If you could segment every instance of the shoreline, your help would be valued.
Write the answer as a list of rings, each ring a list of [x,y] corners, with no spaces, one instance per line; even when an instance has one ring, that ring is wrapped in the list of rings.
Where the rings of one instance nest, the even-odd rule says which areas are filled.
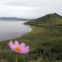
[[[10,39],[14,41],[14,40],[18,40],[19,42],[23,42],[30,46],[30,53],[27,56],[26,58],[30,57],[29,58],[32,58],[31,60],[26,59],[29,62],[33,60],[33,58],[40,58],[40,60],[43,60],[42,62],[46,61],[42,59],[44,58],[44,56],[46,56],[46,54],[43,55],[44,51],[45,51],[45,53],[47,53],[50,54],[49,56],[47,55],[47,58],[45,57],[45,59],[47,59],[47,62],[49,58],[51,58],[51,55],[54,53],[53,58],[56,58],[54,56],[57,55],[57,58],[59,53],[59,57],[60,55],[59,52],[57,54],[56,51],[55,52],[53,51],[53,52],[51,51],[51,47],[55,48],[55,50],[57,50],[60,51],[62,53],[61,49],[59,49],[59,47],[62,48],[61,46],[62,45],[62,38],[60,38],[60,35],[59,38],[57,39],[57,37],[55,36],[54,38],[53,36],[49,35],[50,34],[49,32],[48,29],[44,28],[44,27],[35,27],[33,28],[33,26],[31,26],[32,30],[31,32],[29,32],[18,38]],[[14,58],[13,55],[15,56],[16,54],[15,55],[14,54],[9,56],[9,55],[6,55],[6,53],[5,50],[10,50],[8,49],[8,42],[9,42],[9,40],[7,40],[3,42],[0,42],[0,45],[1,46],[0,49],[4,51],[4,53],[3,52],[1,56],[4,56],[4,55],[10,57],[10,56],[13,58],[10,58],[10,62]],[[21,59],[23,59],[22,56],[19,55],[19,58],[21,57]],[[56,34],[54,34],[54,32],[52,32],[51,30],[52,34],[56,35]],[[11,51],[8,51],[8,53],[7,53],[8,54],[8,53],[11,53]],[[8,60],[8,58],[6,57],[6,60]],[[36,62],[38,62],[39,59],[37,59],[37,61]],[[5,62],[4,58],[3,61]],[[57,59],[54,60],[57,61]],[[46,33],[48,33],[47,35]],[[57,49],[56,47],[58,47]],[[42,50],[43,52],[41,52]],[[35,55],[33,56],[33,54]],[[40,58],[41,55],[41,58]],[[59,42],[59,44],[58,43]],[[36,52],[34,53],[34,52]],[[51,54],[50,54],[51,53]],[[43,55],[43,56],[42,55]],[[20,60],[20,59],[19,59]],[[35,61],[35,60],[34,61]]]
[[[0,42],[2,42],[7,40],[19,38],[23,36],[25,34],[32,31],[32,30],[30,26],[25,24],[25,23],[29,21],[23,21],[19,23],[18,21],[17,24],[18,22],[21,27],[20,26],[19,30],[14,29],[17,31],[12,30],[14,31],[12,32],[13,31],[9,31],[6,33],[7,32],[3,32],[3,34],[0,34]],[[23,24],[24,27],[22,27]],[[12,24],[12,21],[11,22]],[[5,23],[6,25],[6,22]],[[21,23],[21,24],[20,25],[20,23]],[[18,26],[17,25],[17,27],[18,27]],[[2,29],[3,29],[3,28],[2,27]],[[10,27],[10,29],[11,29],[11,28]],[[2,31],[2,30],[1,29],[1,31]],[[9,32],[10,33],[8,33],[8,32]]]
[[[17,40],[23,36],[31,32],[32,32],[32,28],[29,24],[25,24],[27,22],[23,23],[23,24],[30,27],[31,29],[31,31],[30,32],[26,32],[26,33],[18,37],[13,38],[5,40],[1,40],[0,43],[3,42],[13,40]]]

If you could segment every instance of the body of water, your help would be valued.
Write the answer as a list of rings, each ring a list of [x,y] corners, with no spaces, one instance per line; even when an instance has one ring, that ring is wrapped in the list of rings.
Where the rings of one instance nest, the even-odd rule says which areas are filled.
[[[23,24],[27,21],[0,21],[0,41],[7,40],[12,38],[16,38],[22,36],[23,34],[27,34],[26,33],[31,31],[31,30],[30,26],[27,26]]]

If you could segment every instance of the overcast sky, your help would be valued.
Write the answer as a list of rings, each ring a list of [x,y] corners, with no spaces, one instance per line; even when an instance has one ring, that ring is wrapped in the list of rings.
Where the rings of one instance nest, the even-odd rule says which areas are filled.
[[[27,18],[37,18],[49,13],[57,13],[61,15],[62,15],[62,0],[0,0],[0,17],[14,17]]]

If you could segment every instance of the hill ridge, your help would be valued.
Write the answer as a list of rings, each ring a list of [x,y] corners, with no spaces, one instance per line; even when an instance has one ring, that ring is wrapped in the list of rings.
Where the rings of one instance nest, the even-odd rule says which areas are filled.
[[[46,25],[44,24],[51,25],[57,25],[55,24],[60,25],[58,24],[62,25],[62,16],[58,15],[60,14],[54,13],[52,14],[48,14],[44,16],[37,19],[32,20],[26,23],[27,24],[32,25],[36,26],[34,25],[38,26],[42,26],[42,24]]]

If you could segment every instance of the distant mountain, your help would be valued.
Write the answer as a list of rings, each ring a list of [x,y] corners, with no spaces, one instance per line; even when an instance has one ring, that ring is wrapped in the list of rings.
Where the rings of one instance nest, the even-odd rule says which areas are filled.
[[[41,26],[45,25],[43,26],[52,25],[62,25],[62,16],[59,15],[55,13],[51,14],[48,14],[44,16],[34,20],[28,22],[25,24],[29,24],[35,26]]]
[[[6,21],[4,20],[13,21],[21,21],[22,20],[23,21],[27,21],[31,19],[25,19],[21,18],[11,17],[0,17],[0,21]]]

